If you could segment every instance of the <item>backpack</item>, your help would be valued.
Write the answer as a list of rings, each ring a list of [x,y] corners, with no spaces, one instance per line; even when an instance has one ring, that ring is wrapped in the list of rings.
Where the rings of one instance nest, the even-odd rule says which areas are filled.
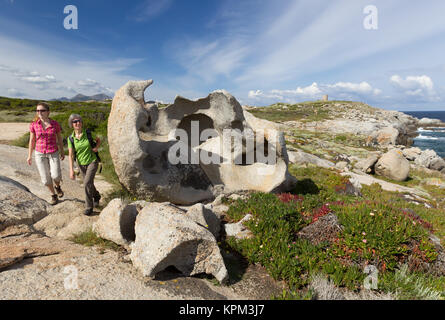
[[[96,147],[96,142],[97,141],[93,140],[91,131],[88,129],[86,129],[86,132],[88,140],[92,149]],[[76,152],[75,148],[73,135],[72,134],[68,137],[71,142],[71,144],[73,147],[74,157],[74,161],[76,161]],[[101,173],[102,169],[101,163],[101,159],[98,153],[99,152],[95,152],[96,157],[99,164],[99,173]]]

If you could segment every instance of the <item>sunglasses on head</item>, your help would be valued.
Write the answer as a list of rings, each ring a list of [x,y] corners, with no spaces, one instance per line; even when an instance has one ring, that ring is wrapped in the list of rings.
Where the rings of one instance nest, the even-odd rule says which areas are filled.
[[[72,122],[73,124],[80,123],[81,123],[81,120],[73,120]]]

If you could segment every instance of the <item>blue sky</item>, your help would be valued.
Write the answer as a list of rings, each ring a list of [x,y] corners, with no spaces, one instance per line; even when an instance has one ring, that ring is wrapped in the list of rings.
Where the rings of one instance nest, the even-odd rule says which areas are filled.
[[[242,104],[265,105],[277,102],[296,102],[320,99],[324,93],[332,99],[361,101],[377,107],[393,110],[445,110],[445,0],[414,1],[396,0],[146,0],[120,1],[0,0],[0,96],[42,99],[50,99],[64,96],[71,97],[78,93],[87,94],[105,93],[111,95],[129,80],[153,79],[154,83],[146,92],[146,99],[170,103],[178,94],[190,99],[201,98],[218,89],[225,89],[234,95]],[[66,5],[75,5],[78,11],[78,30],[65,30],[63,22],[67,15],[63,13]],[[369,21],[370,12],[363,9],[371,4],[377,9],[377,29],[366,29],[363,21]]]

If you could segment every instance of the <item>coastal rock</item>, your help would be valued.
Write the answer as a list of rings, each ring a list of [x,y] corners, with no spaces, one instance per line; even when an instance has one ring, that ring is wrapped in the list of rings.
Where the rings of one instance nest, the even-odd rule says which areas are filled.
[[[214,91],[205,98],[193,101],[177,96],[173,104],[161,109],[156,104],[144,102],[144,91],[153,81],[130,81],[115,93],[108,122],[108,138],[112,160],[120,181],[126,188],[144,198],[187,205],[211,199],[220,194],[245,190],[255,190],[264,192],[285,191],[293,187],[296,181],[289,173],[287,167],[287,153],[283,134],[274,130],[275,124],[256,118],[245,111],[234,97],[224,90]],[[225,129],[231,130],[234,140],[238,138],[239,149],[230,143],[223,143]],[[269,154],[274,161],[265,160],[257,157],[261,152]],[[247,143],[254,139],[259,143],[254,145]],[[254,128],[259,122],[263,127]],[[203,153],[207,158],[203,159]]]
[[[137,215],[135,228],[136,240],[131,245],[132,251],[130,257],[135,267],[141,271],[144,276],[154,278],[158,272],[162,271],[172,265],[186,276],[202,273],[213,274],[218,281],[223,282],[228,281],[228,273],[215,238],[208,229],[191,220],[182,210],[168,203],[151,203]]]
[[[422,152],[415,160],[415,164],[422,166],[429,169],[440,171],[444,169],[445,167],[445,160],[438,156],[434,150],[429,149],[422,151]]]
[[[408,161],[404,157],[401,151],[396,149],[392,149],[383,155],[378,161],[375,166],[375,173],[382,176],[392,179],[396,181],[405,181],[408,177],[410,169],[410,165]]]
[[[414,147],[410,148],[405,148],[402,152],[405,158],[410,161],[414,161],[422,152],[423,151],[419,148],[417,147]]]
[[[327,168],[331,168],[335,167],[335,163],[332,162],[324,159],[322,159],[314,155],[299,150],[295,152],[294,151],[290,151],[288,152],[289,160],[290,163],[299,164],[303,164],[310,163],[320,167]]]
[[[135,224],[136,218],[139,212],[146,205],[150,204],[147,202],[137,202],[130,204],[125,203],[122,199],[116,198],[109,202],[106,208],[101,211],[98,221],[93,226],[93,231],[97,233],[100,237],[114,242],[120,245],[126,246],[135,240]]]
[[[215,238],[219,238],[221,221],[218,217],[213,211],[211,206],[205,206],[201,203],[199,203],[194,205],[187,210],[186,215],[192,220],[198,224],[206,228],[213,234]]]
[[[396,128],[392,127],[386,127],[382,129],[381,129],[375,133],[368,137],[367,142],[366,140],[367,145],[378,145],[382,146],[395,145],[399,143],[398,139],[400,134],[398,130]]]
[[[440,125],[444,123],[439,119],[433,119],[425,117],[423,118],[421,118],[418,122],[418,126],[429,126]]]
[[[355,167],[364,172],[365,173],[373,173],[374,171],[374,167],[378,160],[381,154],[375,153],[370,155],[367,158],[356,163]]]
[[[4,176],[0,176],[0,231],[1,231],[10,226],[20,224],[33,224],[47,216],[48,212],[47,213],[48,204],[30,192],[28,188],[13,180]]]

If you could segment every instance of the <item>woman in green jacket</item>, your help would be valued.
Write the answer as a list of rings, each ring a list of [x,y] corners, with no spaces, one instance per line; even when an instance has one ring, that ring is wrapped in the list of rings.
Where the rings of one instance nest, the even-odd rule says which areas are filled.
[[[83,127],[81,115],[75,114],[71,114],[68,121],[70,127],[75,129],[68,140],[70,177],[73,181],[75,179],[74,166],[74,160],[76,159],[78,166],[84,178],[85,198],[86,209],[85,210],[85,215],[91,215],[93,212],[94,202],[98,204],[101,197],[94,184],[94,180],[98,167],[98,160],[95,153],[97,152],[101,142],[99,138],[95,138],[96,145],[93,149],[88,138],[86,130]]]

